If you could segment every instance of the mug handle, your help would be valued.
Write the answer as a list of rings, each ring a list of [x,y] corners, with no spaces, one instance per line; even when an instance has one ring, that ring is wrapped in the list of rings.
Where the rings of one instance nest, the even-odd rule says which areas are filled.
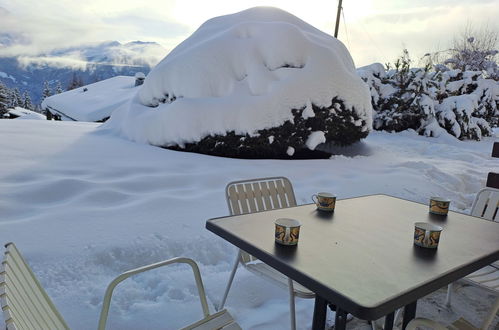
[[[426,230],[425,233],[423,240],[423,244],[427,246],[431,245],[430,244],[430,230]]]
[[[318,201],[314,199],[314,196],[317,200],[318,198],[316,194],[313,194],[311,198],[314,203],[317,204],[318,204]]]
[[[290,234],[291,236],[291,229],[290,227],[286,227],[285,231],[285,235],[283,241],[285,242],[289,242],[291,239]]]

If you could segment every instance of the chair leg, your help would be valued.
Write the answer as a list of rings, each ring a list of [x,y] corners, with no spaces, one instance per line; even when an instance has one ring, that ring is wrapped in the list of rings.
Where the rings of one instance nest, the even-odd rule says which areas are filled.
[[[236,258],[230,275],[229,280],[227,285],[221,302],[217,309],[217,311],[219,311],[223,309],[230,289],[236,272],[240,261],[241,255],[241,251],[239,250]]]
[[[484,320],[483,325],[482,323],[481,329],[488,329],[499,310],[499,296],[498,296],[495,301],[489,313]]]
[[[396,325],[397,324],[400,317],[402,313],[403,309],[402,308],[398,308],[400,309],[396,310],[394,318],[394,325]]]
[[[451,306],[451,297],[453,285],[453,283],[451,283],[448,285],[446,298],[445,303],[446,306],[449,307]]]
[[[291,330],[296,330],[296,319],[294,293],[294,288],[292,279],[288,278],[289,297],[290,313],[290,318]]]

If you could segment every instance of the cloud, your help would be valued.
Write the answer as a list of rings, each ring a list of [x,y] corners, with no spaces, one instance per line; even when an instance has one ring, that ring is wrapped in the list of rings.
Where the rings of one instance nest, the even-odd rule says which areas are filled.
[[[403,1],[398,1],[398,6],[393,5],[390,1],[380,3],[379,12],[374,12],[355,20],[349,19],[348,8],[345,9],[346,25],[342,23],[339,36],[349,49],[358,67],[376,62],[393,62],[401,55],[403,47],[408,49],[416,66],[419,58],[426,53],[444,50],[449,48],[453,39],[460,34],[465,26],[469,23],[478,28],[485,24],[493,31],[499,31],[499,24],[495,16],[497,12],[497,3],[490,1],[428,1],[411,1],[410,4]]]
[[[123,42],[134,40],[151,41],[160,41],[174,39],[189,33],[192,29],[181,23],[169,20],[165,16],[150,10],[125,6],[134,1],[106,2],[88,0],[84,3],[73,1],[57,1],[53,0],[33,1],[18,1],[6,0],[4,6],[0,11],[0,31],[3,36],[17,36],[18,41],[22,37],[24,42],[11,45],[0,46],[0,56],[34,56],[40,54],[48,53],[54,49],[76,46],[93,42],[101,42],[107,40],[116,40]]]
[[[185,39],[209,18],[234,12],[264,3],[283,8],[332,35],[334,29],[336,5],[322,0],[311,0],[302,3],[285,0],[215,0],[208,2],[197,0],[150,0],[146,2],[131,0],[93,0],[77,1],[43,0],[33,1],[1,0],[4,8],[0,10],[0,56],[13,56],[22,55],[31,60],[41,54],[49,54],[52,50],[107,40],[117,40],[123,43],[131,40],[154,41],[164,46],[168,52]],[[440,47],[448,47],[454,36],[458,35],[463,26],[470,22],[476,26],[489,21],[492,29],[499,30],[499,22],[496,17],[498,0],[348,0],[343,2],[344,13],[341,18],[339,38],[349,49],[357,65],[365,65],[376,61],[382,63],[395,60],[406,46],[414,58]],[[15,39],[15,46],[5,46],[5,35]]]
[[[148,39],[155,38],[176,37],[185,35],[193,31],[188,26],[182,24],[161,19],[148,17],[147,15],[141,16],[135,14],[133,15],[127,15],[104,18],[103,21],[112,25],[118,24],[122,25],[124,21],[129,26],[133,26],[135,29],[135,34],[147,36]]]
[[[123,45],[117,42],[107,42],[102,43],[82,45],[78,48],[60,49],[56,50],[49,54],[29,56],[30,55],[21,55],[17,57],[18,63],[21,68],[34,67],[43,67],[47,66],[59,68],[69,68],[75,70],[85,70],[89,67],[101,65],[126,66],[129,67],[133,66],[140,67],[148,66],[151,67],[157,64],[167,53],[166,49],[155,43],[132,42]]]
[[[43,67],[48,66],[58,68],[67,68],[75,70],[85,70],[87,66],[88,62],[82,59],[69,57],[60,57],[52,56],[54,57],[40,56],[36,57],[30,56],[19,56],[17,58],[19,66],[24,69],[28,67]]]

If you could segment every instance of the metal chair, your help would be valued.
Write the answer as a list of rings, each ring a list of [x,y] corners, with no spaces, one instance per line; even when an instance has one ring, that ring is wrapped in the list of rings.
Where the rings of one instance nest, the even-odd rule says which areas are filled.
[[[36,277],[14,244],[9,242],[6,246],[5,256],[0,268],[0,302],[4,315],[7,330],[24,330],[39,329],[64,330],[69,328]],[[234,321],[231,315],[225,310],[210,314],[202,281],[198,266],[192,259],[184,258],[174,258],[168,260],[134,269],[121,274],[110,283],[106,291],[99,321],[98,330],[105,330],[113,289],[121,282],[130,276],[160,267],[176,263],[186,263],[192,267],[204,315],[203,319],[182,329],[214,330],[212,329],[237,330],[241,329]]]
[[[262,211],[296,206],[296,200],[291,182],[286,177],[270,177],[230,182],[226,187],[226,197],[230,214],[237,215]],[[294,298],[295,296],[303,298],[315,298],[315,294],[311,291],[298,283],[293,281],[281,273],[242,250],[239,249],[232,271],[219,308],[220,309],[224,307],[226,300],[239,264],[243,266],[249,271],[272,281],[280,286],[288,289],[289,293],[289,298],[291,329],[296,329],[295,307]]]
[[[410,321],[406,327],[406,330],[415,330],[419,327],[428,328],[438,330],[488,330],[495,316],[499,311],[499,296],[494,303],[490,312],[486,318],[478,329],[465,319],[461,318],[457,320],[450,325],[446,327],[440,323],[429,319],[423,318],[417,318]]]
[[[471,215],[488,220],[499,222],[499,189],[491,188],[485,188],[479,191],[472,205]],[[499,296],[499,262],[495,262],[463,278],[462,280],[469,284],[483,288]],[[450,306],[451,302],[452,289],[453,285],[451,283],[448,287],[446,301],[446,305]],[[497,312],[499,297],[495,307]],[[491,323],[495,313],[491,317],[490,321]],[[494,309],[490,312],[493,313]]]
[[[498,210],[499,204],[499,189],[489,188],[485,188],[479,191],[472,205],[471,215],[485,219],[498,222],[499,220],[499,214]],[[499,262],[496,262],[477,271],[463,278],[463,280],[470,284],[484,288],[498,295],[499,295]],[[449,307],[451,303],[452,283],[448,287],[446,303]]]

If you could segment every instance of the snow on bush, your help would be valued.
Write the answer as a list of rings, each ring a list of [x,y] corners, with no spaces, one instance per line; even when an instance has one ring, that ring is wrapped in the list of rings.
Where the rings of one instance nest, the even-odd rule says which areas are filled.
[[[468,24],[465,28],[460,38],[454,40],[453,46],[449,51],[450,57],[445,60],[444,64],[454,69],[459,69],[462,71],[474,71],[483,72],[487,77],[497,81],[499,80],[499,68],[497,62],[497,57],[499,50],[496,49],[499,33],[492,29],[485,28],[479,31]]]
[[[484,136],[490,136],[492,132],[491,127],[497,127],[499,123],[499,83],[489,77],[489,72],[483,71],[462,71],[458,69],[451,70],[443,64],[421,68],[410,68],[409,54],[405,50],[403,55],[395,64],[393,69],[385,69],[381,64],[377,63],[357,69],[358,73],[370,88],[374,112],[373,119],[373,129],[399,132],[408,129],[415,129],[420,135],[437,136],[444,130],[460,139],[470,139],[479,140]]]
[[[116,111],[105,126],[133,140],[170,148],[232,157],[269,158],[287,157],[303,150],[314,150],[319,143],[351,144],[367,136],[372,126],[372,108],[368,89],[356,73],[352,58],[342,43],[292,15],[279,9],[267,7],[256,7],[237,13],[210,19],[166,56],[149,74],[137,95],[127,106]]]
[[[395,69],[385,71],[380,63],[358,69],[359,74],[369,85],[371,89],[373,106],[375,113],[373,124],[374,129],[380,129],[397,132],[408,129],[418,130],[428,122],[434,114],[434,107],[432,99],[435,97],[435,83],[429,79],[428,72],[424,69],[411,69],[407,51],[395,64]]]

